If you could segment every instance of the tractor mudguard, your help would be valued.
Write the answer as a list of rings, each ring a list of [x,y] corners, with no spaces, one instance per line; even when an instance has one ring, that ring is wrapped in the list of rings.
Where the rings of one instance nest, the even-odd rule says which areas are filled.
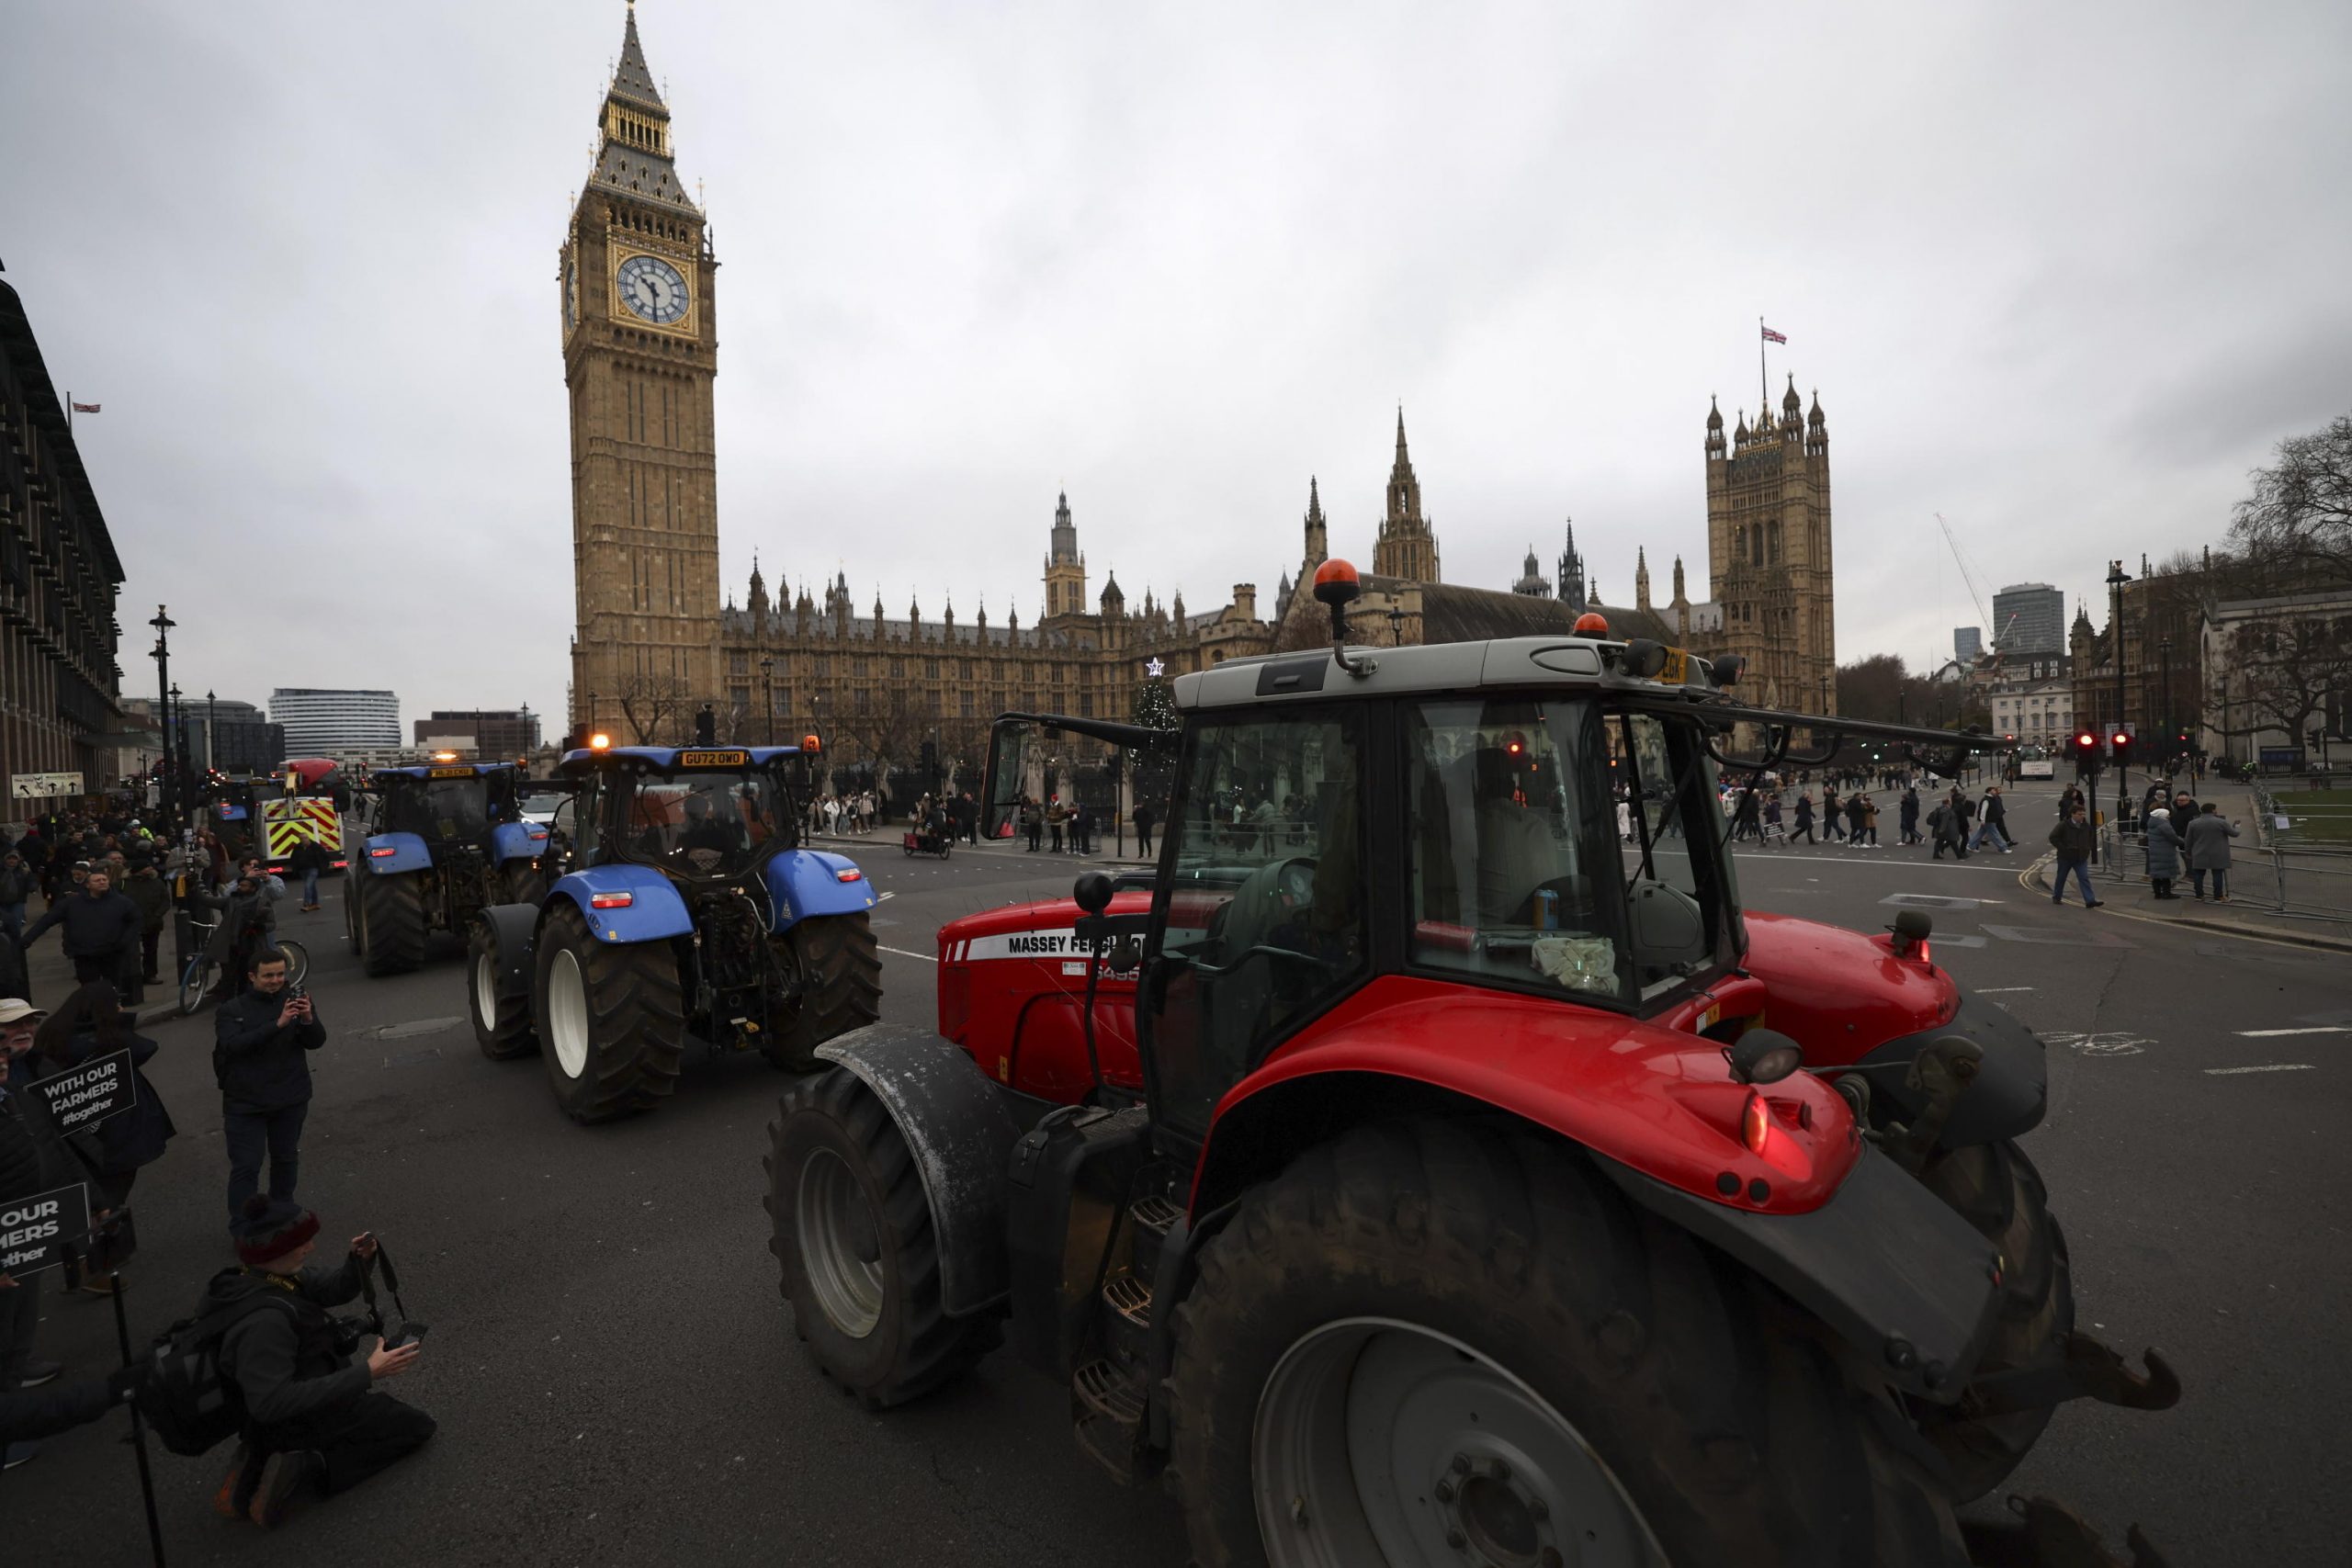
[[[532,987],[534,954],[539,907],[526,904],[507,904],[484,907],[477,917],[487,928],[492,940],[496,964],[496,990],[501,998],[528,996]]]
[[[421,836],[407,832],[389,832],[367,838],[359,861],[375,875],[430,871],[433,863],[430,850]]]
[[[800,919],[818,916],[856,913],[873,908],[876,899],[874,887],[850,858],[821,851],[792,850],[773,856],[763,868],[774,908],[774,931],[780,934]]]
[[[587,868],[562,877],[550,891],[549,903],[565,898],[576,905],[592,933],[602,942],[628,944],[686,935],[693,931],[693,920],[680,893],[665,875],[650,867],[621,863]],[[607,900],[601,908],[594,900]]]
[[[493,863],[502,865],[515,860],[536,859],[546,852],[548,832],[545,825],[534,821],[495,824],[491,830],[492,859]]]
[[[1636,1203],[1718,1248],[1776,1286],[1854,1346],[1896,1386],[1931,1401],[1949,1403],[1958,1397],[1997,1323],[2002,1260],[1982,1234],[1939,1197],[1874,1148],[1866,1148],[1830,1201],[1805,1213],[1770,1215],[1709,1201],[1600,1156],[1594,1160]]]
[[[1006,1237],[1007,1175],[1012,1152],[1024,1127],[1012,1109],[1015,1101],[983,1075],[967,1054],[949,1041],[920,1027],[878,1023],[844,1032],[819,1046],[816,1054],[854,1074],[875,1093],[905,1139],[921,1176],[937,1241],[943,1311],[950,1317],[968,1316],[996,1306],[1009,1294],[1010,1269]]]
[[[1981,1046],[1984,1055],[1973,1080],[1958,1099],[1937,1140],[1939,1146],[1950,1149],[2016,1138],[2039,1124],[2047,1110],[2047,1069],[2045,1047],[2033,1032],[2004,1009],[1973,994],[1962,992],[1950,1022],[1889,1041],[1861,1058],[1873,1100],[1884,1099],[1900,1109],[1905,1121],[1917,1116],[1927,1097],[1907,1088],[1905,1072],[1891,1070],[1911,1063],[1933,1040],[1957,1034]]]

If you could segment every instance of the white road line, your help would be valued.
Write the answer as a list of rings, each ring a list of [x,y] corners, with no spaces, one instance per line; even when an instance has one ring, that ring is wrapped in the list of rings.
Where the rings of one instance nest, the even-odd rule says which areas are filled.
[[[935,954],[929,954],[876,944],[878,951],[933,963],[938,962]]]
[[[2335,1025],[2331,1026],[2313,1026],[2280,1029],[2235,1032],[2239,1037],[2262,1038],[2331,1033],[2352,1033],[2352,1026]]]
[[[876,902],[886,901],[895,897],[895,891],[884,891],[877,894]]]
[[[2268,1065],[2205,1069],[2207,1076],[2228,1076],[2246,1074],[2304,1070],[2316,1070],[2312,1064],[2277,1064]]]
[[[1973,988],[1980,994],[2016,992],[2029,992],[2034,990],[2033,987],[2027,986],[2023,987],[1979,987]]]

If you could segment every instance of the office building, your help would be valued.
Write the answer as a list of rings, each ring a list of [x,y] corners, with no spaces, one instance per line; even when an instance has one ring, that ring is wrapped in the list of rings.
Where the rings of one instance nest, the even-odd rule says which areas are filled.
[[[2003,589],[1994,596],[1992,644],[2007,661],[2022,656],[2059,654],[2069,648],[2063,592],[2046,583],[2025,583]]]
[[[283,726],[288,756],[337,756],[343,751],[361,748],[399,748],[401,742],[398,699],[391,691],[303,688],[280,688],[272,693],[269,705],[269,721]]]

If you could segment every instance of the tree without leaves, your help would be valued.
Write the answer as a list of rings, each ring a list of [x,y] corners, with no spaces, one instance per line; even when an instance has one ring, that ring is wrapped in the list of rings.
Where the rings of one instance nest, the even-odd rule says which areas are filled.
[[[628,673],[622,678],[618,700],[624,717],[632,729],[636,745],[659,744],[663,738],[683,732],[682,716],[688,711],[691,701],[686,682],[679,677],[641,671]]]
[[[2269,579],[2267,592],[2306,591],[2328,582],[2352,582],[2352,415],[2339,415],[2324,430],[2281,440],[2274,466],[2252,471],[2253,493],[2236,505],[2230,536]]]
[[[2346,692],[2352,689],[2352,620],[2339,615],[2299,615],[2290,613],[2238,626],[2230,634],[2228,661],[2233,673],[2225,712],[2216,692],[2211,728],[2226,738],[2240,739],[2284,729],[2289,745],[2301,746],[2316,720],[2341,726]]]

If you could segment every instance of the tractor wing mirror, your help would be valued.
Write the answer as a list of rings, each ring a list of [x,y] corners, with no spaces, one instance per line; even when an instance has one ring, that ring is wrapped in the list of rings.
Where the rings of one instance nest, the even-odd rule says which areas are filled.
[[[1022,788],[1033,725],[1025,719],[1001,718],[992,726],[979,805],[981,836],[990,841],[1008,835],[1022,797]]]
[[[1708,957],[1705,924],[1697,902],[1679,889],[1658,883],[1643,883],[1636,891],[1632,914],[1632,936],[1637,962],[1646,966],[1662,967],[1698,963]]]
[[[1073,889],[1074,899],[1085,914],[1098,917],[1107,909],[1113,897],[1113,885],[1109,876],[1101,871],[1088,871],[1076,878]]]

